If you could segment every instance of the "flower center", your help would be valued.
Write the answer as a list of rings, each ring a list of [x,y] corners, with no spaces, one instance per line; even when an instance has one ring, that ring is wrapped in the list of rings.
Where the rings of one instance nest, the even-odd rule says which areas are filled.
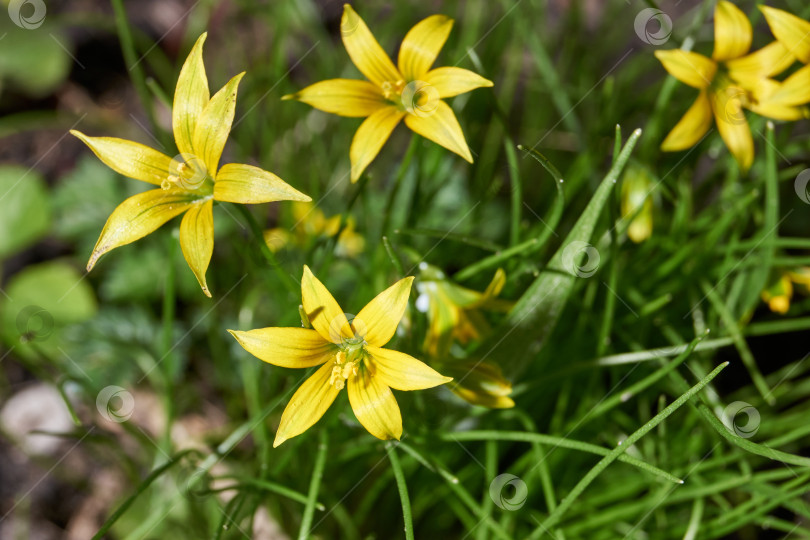
[[[406,85],[405,81],[400,79],[396,81],[386,81],[382,83],[382,90],[384,98],[390,101],[395,101],[402,93]]]
[[[339,351],[337,352],[329,383],[339,390],[344,388],[346,379],[350,376],[358,374],[358,369],[362,369],[367,355],[365,348],[365,342],[362,337],[357,337],[344,340],[339,346]]]
[[[180,188],[189,191],[194,191],[203,188],[210,188],[213,184],[213,180],[209,175],[206,167],[203,161],[199,158],[191,154],[180,154],[171,160],[169,167],[169,174],[162,182],[160,187],[164,190],[168,190],[174,188]]]

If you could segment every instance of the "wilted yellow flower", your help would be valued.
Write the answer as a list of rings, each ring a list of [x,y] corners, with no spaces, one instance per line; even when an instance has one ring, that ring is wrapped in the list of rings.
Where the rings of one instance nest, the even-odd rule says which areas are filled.
[[[483,293],[460,286],[450,281],[440,269],[426,263],[420,263],[421,272],[417,284],[417,290],[420,294],[416,302],[417,309],[427,314],[428,326],[424,349],[432,357],[441,359],[447,356],[454,339],[464,344],[478,339],[490,332],[490,326],[480,310],[507,311],[513,303],[496,298],[505,284],[506,276],[502,269],[497,270],[490,284]]]
[[[775,313],[784,314],[788,312],[793,293],[792,283],[789,275],[783,274],[779,280],[761,293],[762,300],[767,303],[770,309]]]
[[[640,243],[651,236],[653,228],[653,203],[650,193],[653,183],[649,173],[645,168],[637,165],[628,166],[623,176],[621,204],[622,219],[632,219],[627,231],[628,236],[634,243]]]
[[[102,255],[115,248],[135,241],[149,234],[177,215],[185,213],[180,226],[180,243],[186,260],[206,295],[210,296],[205,276],[213,251],[214,236],[212,208],[214,200],[248,204],[285,200],[306,201],[312,200],[268,171],[247,164],[226,164],[219,168],[219,163],[234,117],[237,86],[244,73],[235,76],[211,98],[202,57],[202,49],[207,33],[200,36],[181,69],[175,93],[172,114],[174,138],[180,153],[175,159],[139,143],[111,137],[89,137],[77,131],[70,132],[83,141],[103,163],[122,175],[161,187],[128,198],[109,216],[86,267],[89,272]]]
[[[504,378],[500,368],[496,365],[484,361],[468,360],[454,360],[436,363],[440,370],[455,379],[447,386],[452,392],[469,403],[490,408],[512,408],[515,404],[510,396],[512,392],[512,384]]]
[[[305,431],[320,419],[343,388],[347,386],[349,401],[358,420],[371,434],[380,439],[399,439],[402,432],[402,420],[398,405],[391,390],[417,390],[431,388],[451,381],[422,362],[404,353],[383,348],[393,336],[406,308],[413,278],[404,278],[381,293],[365,306],[351,322],[326,288],[305,265],[301,287],[303,312],[313,328],[266,328],[247,331],[229,331],[246,350],[261,360],[280,367],[295,368],[321,367],[299,387],[284,411],[273,447]]]
[[[324,213],[312,203],[304,202],[296,202],[291,205],[295,225],[291,231],[280,228],[270,229],[264,232],[264,239],[269,248],[275,252],[292,242],[300,246],[306,246],[309,239],[321,237],[333,237],[340,229],[341,217],[338,215],[326,218]],[[356,256],[362,252],[365,246],[365,238],[354,230],[354,221],[350,216],[338,238],[336,251],[338,255],[351,258]]]
[[[474,340],[479,340],[490,332],[490,325],[480,310],[506,311],[512,306],[511,302],[497,299],[505,283],[505,274],[502,269],[498,270],[486,290],[481,292],[462,287],[450,281],[441,270],[422,262],[420,276],[417,282],[417,290],[420,294],[416,302],[417,309],[426,313],[428,325],[424,348],[438,369],[444,373],[453,374],[454,381],[447,386],[457,395],[470,403],[492,408],[509,408],[514,406],[513,400],[508,397],[512,391],[511,383],[504,378],[499,367],[485,361],[455,358],[449,353],[454,340],[464,344]]]
[[[700,90],[699,97],[661,144],[663,151],[677,151],[689,148],[695,144],[706,134],[714,118],[721,137],[743,170],[750,169],[754,156],[753,140],[745,114],[746,109],[766,117],[783,120],[795,120],[803,117],[805,111],[792,105],[795,100],[785,100],[778,95],[782,89],[780,83],[770,78],[788,68],[796,59],[783,43],[776,41],[748,55],[752,40],[752,27],[744,13],[730,2],[721,0],[715,8],[715,41],[712,59],[697,53],[680,50],[657,51],[656,55],[668,72],[682,82]],[[810,89],[804,88],[806,94]]]
[[[762,300],[767,303],[770,309],[775,313],[784,314],[789,311],[790,305],[794,292],[793,284],[801,286],[806,295],[810,290],[810,268],[806,267],[802,267],[785,272],[779,277],[778,281],[771,285],[761,293]]]
[[[472,157],[462,131],[452,110],[442,99],[465,93],[477,88],[492,86],[492,82],[468,70],[455,67],[431,68],[452,29],[453,20],[441,15],[433,15],[416,24],[406,35],[399,50],[398,66],[394,65],[358,14],[346,3],[341,22],[342,41],[354,64],[368,80],[334,79],[318,82],[296,93],[282,98],[299,100],[324,111],[348,117],[367,117],[355,134],[350,148],[351,182],[356,182],[366,168],[377,155],[392,132],[402,119],[412,131],[456,153],[472,164]]]

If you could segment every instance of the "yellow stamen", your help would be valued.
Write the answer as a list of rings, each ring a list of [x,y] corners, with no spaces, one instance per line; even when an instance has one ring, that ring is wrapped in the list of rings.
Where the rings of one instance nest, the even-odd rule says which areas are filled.
[[[405,87],[405,80],[398,80],[393,82],[389,81],[382,82],[382,87],[383,95],[387,100],[391,100],[395,97],[400,95]]]

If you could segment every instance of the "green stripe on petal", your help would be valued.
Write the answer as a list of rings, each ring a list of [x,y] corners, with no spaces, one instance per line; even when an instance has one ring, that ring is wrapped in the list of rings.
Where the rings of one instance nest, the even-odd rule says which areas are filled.
[[[273,444],[274,448],[278,446],[290,438],[299,435],[311,427],[323,416],[339,393],[338,389],[329,383],[332,373],[334,362],[328,362],[321,367],[301,385],[295,393],[285,409]]]
[[[667,136],[661,145],[661,149],[668,152],[684,150],[693,146],[704,136],[711,126],[713,118],[711,105],[706,91],[702,91],[696,100]]]
[[[460,126],[451,108],[443,101],[437,100],[435,110],[415,114],[408,114],[405,118],[406,125],[413,131],[459,155],[472,164],[473,159]]]
[[[413,280],[413,276],[402,279],[379,294],[364,307],[356,316],[352,323],[357,334],[363,336],[367,343],[373,346],[382,347],[392,338],[407,306]]]
[[[303,308],[312,326],[324,340],[334,343],[341,343],[343,339],[349,339],[355,337],[353,333],[345,314],[335,299],[323,284],[314,276],[309,267],[305,265],[301,283]]]
[[[746,15],[732,3],[725,0],[721,0],[717,5],[715,11],[715,31],[714,50],[712,58],[717,61],[725,61],[741,57],[747,53],[750,48],[752,40],[752,27]]]
[[[195,129],[192,144],[194,154],[203,160],[211,177],[215,176],[222,153],[230,132],[235,112],[237,91],[239,83],[245,73],[243,72],[235,76],[211,98],[200,116]]]
[[[396,127],[406,114],[392,106],[388,106],[370,115],[360,126],[354,136],[350,148],[351,170],[351,182],[357,182],[364,171],[377,155]]]
[[[226,164],[218,171],[214,185],[214,200],[246,204],[254,204],[285,200],[311,202],[310,197],[298,191],[274,174],[254,166],[243,164]]]
[[[193,47],[182,68],[178,79],[174,97],[172,112],[172,121],[175,140],[180,153],[194,154],[193,147],[193,139],[198,120],[209,101],[209,91],[207,78],[202,57],[203,46],[208,33],[203,33]]]
[[[203,291],[207,296],[212,297],[207,285],[205,275],[213,253],[214,242],[213,207],[213,199],[195,204],[185,213],[180,228],[180,242],[183,254],[188,264],[198,281]]]
[[[358,420],[372,435],[382,440],[395,439],[399,440],[402,434],[402,420],[400,410],[391,390],[378,377],[374,376],[366,369],[360,369],[357,374],[349,378],[348,385],[348,395],[351,406]]]
[[[450,382],[453,378],[443,376],[423,362],[404,353],[379,347],[367,346],[367,351],[371,355],[374,375],[387,385],[394,389],[407,391],[431,388]]]
[[[87,145],[102,162],[117,172],[127,177],[157,185],[162,185],[160,184],[170,176],[171,158],[160,152],[142,144],[118,138],[106,137],[89,137],[74,129],[69,132]]]
[[[335,358],[335,348],[333,344],[326,341],[315,330],[306,328],[263,328],[247,331],[236,331],[228,330],[245,350],[263,361],[279,367],[290,368],[307,368],[316,366]]]
[[[446,98],[456,96],[483,87],[492,87],[493,83],[487,79],[469,70],[455,67],[441,67],[430,71],[424,75],[423,81],[436,89],[439,98]]]
[[[345,4],[341,22],[341,34],[344,45],[355,66],[372,82],[380,86],[386,81],[395,82],[401,79],[400,74],[362,19],[349,4]]]
[[[330,79],[313,84],[293,94],[284,96],[281,100],[295,100],[306,103],[315,108],[326,112],[346,117],[366,117],[388,105],[379,87],[368,81],[348,79]]]
[[[402,42],[398,57],[398,67],[406,81],[420,80],[429,70],[445,43],[452,29],[453,20],[443,15],[432,15],[417,23],[406,35]]]
[[[113,249],[133,242],[149,234],[174,217],[189,209],[195,203],[196,197],[185,190],[175,189],[166,190],[160,189],[154,189],[135,195],[127,199],[115,209],[108,219],[97,242],[87,266],[88,271],[92,270],[98,259],[104,254]]]

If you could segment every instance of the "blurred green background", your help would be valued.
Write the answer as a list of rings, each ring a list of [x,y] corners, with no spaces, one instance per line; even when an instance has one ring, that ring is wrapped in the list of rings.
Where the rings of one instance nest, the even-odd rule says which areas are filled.
[[[386,445],[370,436],[355,420],[343,395],[315,428],[274,450],[270,446],[281,412],[304,373],[273,367],[246,354],[224,330],[299,325],[299,296],[290,292],[262,256],[251,225],[232,203],[215,206],[216,244],[208,278],[214,298],[204,298],[177,245],[179,220],[107,255],[88,276],[83,269],[106,218],[119,203],[144,187],[110,170],[67,130],[132,139],[174,155],[169,106],[180,67],[197,36],[208,30],[204,59],[212,90],[243,70],[233,129],[222,162],[254,163],[311,196],[326,217],[342,215],[365,240],[360,252],[341,252],[334,234],[309,234],[275,252],[280,268],[297,282],[307,263],[348,311],[356,310],[401,275],[419,275],[425,261],[467,287],[483,291],[497,268],[506,270],[505,300],[517,300],[546,269],[611,166],[618,123],[625,139],[637,127],[644,131],[617,186],[638,178],[649,194],[652,235],[638,245],[627,237],[620,186],[613,190],[590,240],[600,257],[594,274],[577,280],[556,305],[536,304],[537,330],[512,334],[499,314],[486,314],[495,331],[487,341],[453,349],[459,358],[490,357],[513,383],[515,409],[491,410],[469,405],[443,388],[398,395],[406,433],[395,451],[408,488],[416,538],[810,538],[808,432],[810,298],[799,283],[787,314],[774,314],[759,296],[787,273],[810,265],[809,200],[795,189],[810,153],[807,121],[782,124],[769,131],[763,119],[749,115],[758,156],[751,171],[742,175],[715,131],[687,153],[662,154],[658,144],[691,104],[696,92],[666,76],[653,51],[687,44],[703,54],[711,52],[713,2],[612,0],[357,2],[354,7],[392,58],[409,27],[436,12],[457,20],[436,65],[459,65],[493,80],[496,86],[449,99],[476,160],[473,165],[400,126],[357,185],[348,183],[350,141],[361,120],[337,117],[280,98],[318,80],[361,77],[340,42],[341,1],[35,1],[5,3],[24,18],[0,17],[0,538],[89,538],[108,525],[107,538],[282,538],[310,534],[320,538],[403,538],[403,511]],[[539,527],[598,460],[598,448],[611,450],[723,361],[732,362],[703,392],[627,450],[627,455],[686,479],[683,486],[627,463],[613,463],[597,477],[550,530]],[[263,229],[299,227],[291,204],[281,202],[249,208]],[[419,357],[427,321],[413,305],[396,345]],[[755,24],[754,48],[773,40],[754,2],[737,2]],[[671,19],[671,31],[654,26],[638,33],[638,14],[654,7]],[[537,150],[563,173],[561,186],[517,144]],[[806,1],[768,2],[808,18]],[[470,266],[514,248],[480,272]],[[708,422],[707,411],[731,422],[729,429]],[[697,337],[704,338],[694,353],[678,356]],[[125,58],[121,46],[131,41],[134,58]]]

